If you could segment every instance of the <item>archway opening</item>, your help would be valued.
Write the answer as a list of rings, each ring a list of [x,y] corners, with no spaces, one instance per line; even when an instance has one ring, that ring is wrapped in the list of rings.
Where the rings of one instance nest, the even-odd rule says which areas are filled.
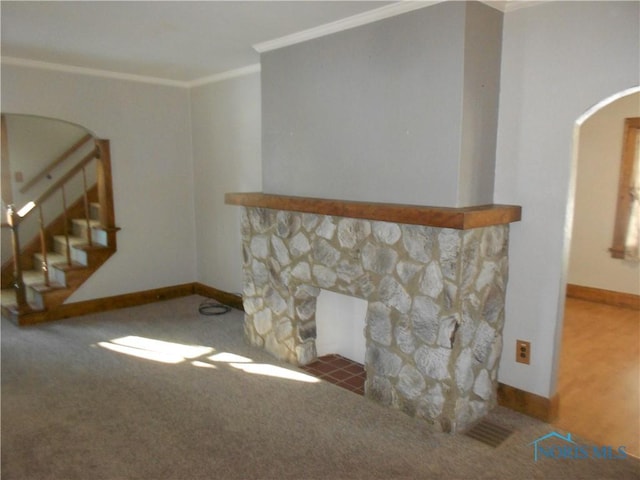
[[[587,111],[576,122],[571,192],[568,209],[566,247],[566,298],[562,325],[557,382],[559,409],[556,425],[603,445],[625,446],[628,453],[640,457],[640,447],[637,434],[637,420],[639,416],[640,328],[636,304],[640,293],[640,263],[615,257],[610,253],[619,191],[620,168],[623,149],[625,119],[640,116],[640,88],[633,88],[608,98]]]

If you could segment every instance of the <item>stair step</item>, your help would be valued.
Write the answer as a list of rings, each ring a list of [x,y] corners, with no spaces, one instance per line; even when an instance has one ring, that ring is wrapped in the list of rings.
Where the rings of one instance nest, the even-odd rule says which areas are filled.
[[[90,219],[97,220],[99,220],[100,216],[100,212],[101,208],[99,203],[97,202],[90,202]]]
[[[68,238],[69,242],[71,261],[84,265],[88,264],[86,253],[82,249],[82,247],[87,246],[87,240],[84,238],[70,235]],[[64,235],[56,235],[53,237],[54,251],[59,254],[66,255],[66,244],[67,240]]]
[[[107,234],[101,227],[99,220],[89,220],[89,228],[91,232],[91,237],[94,244],[106,246],[108,242]],[[78,219],[71,219],[72,227],[72,235],[78,237],[85,239],[89,239],[89,235],[87,231],[87,223],[86,219]]]
[[[68,264],[66,256],[62,254],[53,252],[47,252],[47,261],[49,269],[49,277],[50,281],[61,285],[67,287],[71,286],[78,275],[70,275],[70,271],[81,269],[87,269],[87,266],[77,262],[72,261],[71,265]],[[39,254],[34,254],[34,265],[41,265],[43,262],[43,255],[38,253]],[[41,278],[44,276],[40,273]]]

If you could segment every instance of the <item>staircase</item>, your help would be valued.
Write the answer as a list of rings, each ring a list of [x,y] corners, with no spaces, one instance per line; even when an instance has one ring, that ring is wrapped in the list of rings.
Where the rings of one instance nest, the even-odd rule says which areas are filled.
[[[104,144],[97,158],[101,163],[101,172],[98,176],[98,183],[85,191],[82,197],[64,209],[63,213],[45,226],[41,225],[41,233],[29,241],[19,254],[19,271],[23,286],[16,286],[16,263],[13,259],[2,266],[2,294],[1,301],[2,315],[22,326],[66,317],[62,307],[65,301],[102,265],[116,252],[116,233],[119,228],[113,226],[113,206],[110,177],[110,164],[108,160],[108,144]]]

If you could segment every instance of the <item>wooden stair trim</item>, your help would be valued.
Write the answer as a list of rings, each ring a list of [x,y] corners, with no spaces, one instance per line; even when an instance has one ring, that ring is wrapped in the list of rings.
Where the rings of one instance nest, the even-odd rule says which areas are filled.
[[[32,259],[33,255],[41,252],[40,235],[36,234],[37,235],[22,247],[21,260],[23,267],[33,268]],[[51,242],[53,236],[63,234],[64,230],[64,214],[60,214],[45,227],[46,234],[49,242]],[[13,278],[13,259],[11,258],[3,263],[0,272],[0,283],[3,288],[10,288]],[[80,217],[84,215],[84,199],[81,197],[72,203],[68,208],[68,217]],[[95,200],[98,196],[98,190],[96,184],[88,190],[89,198]]]

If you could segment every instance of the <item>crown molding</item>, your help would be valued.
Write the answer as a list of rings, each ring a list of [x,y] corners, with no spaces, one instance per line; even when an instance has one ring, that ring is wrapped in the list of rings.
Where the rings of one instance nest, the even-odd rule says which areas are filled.
[[[186,88],[188,86],[187,82],[165,79],[154,77],[123,73],[106,70],[97,69],[61,64],[33,60],[14,57],[7,57],[3,56],[1,60],[2,64],[11,65],[55,71],[67,73],[71,73],[130,81],[160,85]]]
[[[261,71],[261,65],[258,63],[227,71],[198,79],[192,81],[186,82],[186,86],[190,88],[202,86],[208,84],[213,83],[246,75],[259,72]]]
[[[325,24],[272,40],[263,42],[253,45],[253,47],[257,52],[262,53],[288,46],[360,26],[415,10],[427,7],[442,2],[443,0],[430,1],[418,0],[401,0],[401,1]]]
[[[254,64],[189,81],[181,81],[165,79],[155,77],[130,74],[105,70],[88,68],[20,58],[3,56],[1,59],[2,64],[41,69],[60,72],[77,74],[144,83],[182,88],[191,88],[205,85],[258,72],[260,72],[261,68],[260,64]]]

